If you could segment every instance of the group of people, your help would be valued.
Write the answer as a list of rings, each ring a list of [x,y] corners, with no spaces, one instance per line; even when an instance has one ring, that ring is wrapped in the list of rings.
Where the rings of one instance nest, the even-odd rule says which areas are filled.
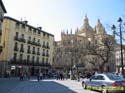
[[[20,72],[19,79],[20,77],[20,81],[25,80],[30,80],[31,74],[30,76],[30,72]],[[36,73],[37,82],[38,81],[39,81],[43,79],[43,73],[41,72],[40,72]]]
[[[67,73],[59,72],[56,73],[56,79],[58,80],[62,80],[70,78],[69,77]]]
[[[25,79],[28,79],[29,81],[30,77],[30,73],[28,72],[20,72],[20,75],[19,76],[21,81]]]
[[[39,81],[43,79],[43,73],[42,72],[38,72],[37,75],[37,81]]]

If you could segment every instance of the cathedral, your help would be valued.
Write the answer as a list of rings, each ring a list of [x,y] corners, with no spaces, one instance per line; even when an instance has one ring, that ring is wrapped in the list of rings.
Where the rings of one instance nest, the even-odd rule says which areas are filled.
[[[61,34],[61,41],[57,41],[55,44],[54,62],[54,67],[59,69],[63,69],[65,70],[70,69],[78,64],[83,64],[85,68],[90,69],[99,69],[98,64],[101,64],[98,62],[103,60],[96,55],[94,55],[98,53],[89,52],[93,47],[93,51],[95,51],[97,50],[94,50],[94,46],[100,46],[100,48],[105,49],[104,42],[103,42],[106,37],[108,39],[106,40],[111,40],[110,43],[112,42],[112,44],[114,43],[114,39],[113,35],[111,35],[107,34],[104,27],[100,21],[100,19],[98,19],[97,23],[95,27],[96,28],[92,28],[89,24],[89,20],[87,16],[87,14],[84,19],[83,24],[80,29],[78,27],[73,35],[72,30],[70,31],[62,31]],[[115,66],[110,67],[111,64],[116,64],[111,62],[115,62],[112,53],[112,56],[109,56],[108,62],[106,64],[102,64],[106,66],[106,69],[108,69],[108,71],[114,71]],[[102,52],[102,56],[104,55]],[[101,55],[99,56],[101,57]],[[91,46],[91,49],[90,48]],[[105,60],[105,57],[104,58]]]

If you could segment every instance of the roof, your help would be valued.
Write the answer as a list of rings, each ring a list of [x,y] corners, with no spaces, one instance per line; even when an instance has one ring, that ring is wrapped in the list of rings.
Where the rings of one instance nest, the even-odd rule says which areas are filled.
[[[20,21],[8,16],[4,16],[4,19],[8,19],[19,23],[21,24],[25,24],[27,26],[40,31],[41,32],[48,34],[53,37],[55,36],[51,34],[39,29],[36,27],[34,27],[30,25],[26,24],[22,21]]]
[[[3,0],[0,0],[0,5],[2,8],[4,12],[4,13],[8,13],[7,12],[2,1]]]

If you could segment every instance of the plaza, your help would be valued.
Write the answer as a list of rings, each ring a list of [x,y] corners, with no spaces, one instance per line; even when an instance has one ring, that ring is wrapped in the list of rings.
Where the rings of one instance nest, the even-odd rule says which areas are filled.
[[[75,80],[62,80],[48,79],[42,80],[39,82],[37,81],[35,77],[34,77],[29,80],[20,81],[19,78],[0,78],[0,93],[98,93],[93,91],[88,90],[84,90],[82,87],[81,82],[79,82]]]

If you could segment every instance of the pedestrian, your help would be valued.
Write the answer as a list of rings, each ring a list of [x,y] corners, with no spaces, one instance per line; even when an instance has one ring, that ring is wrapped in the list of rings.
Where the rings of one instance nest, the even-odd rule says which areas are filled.
[[[30,72],[27,72],[27,79],[30,80]]]
[[[43,78],[43,74],[44,73],[40,72],[40,80],[44,79]]]
[[[40,77],[40,73],[38,71],[37,76],[37,80],[39,83]]]
[[[20,81],[22,81],[24,77],[24,76],[23,72],[20,72]]]

